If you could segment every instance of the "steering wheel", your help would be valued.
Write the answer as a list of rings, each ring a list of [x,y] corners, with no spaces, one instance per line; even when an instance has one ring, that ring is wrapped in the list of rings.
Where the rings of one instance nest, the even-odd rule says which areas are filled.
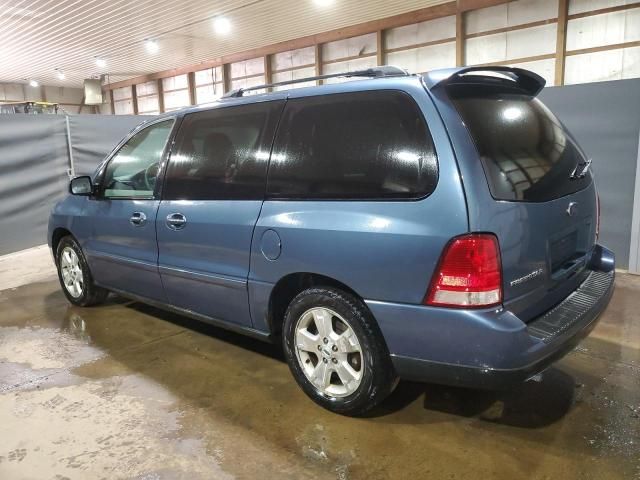
[[[144,183],[147,190],[153,191],[155,188],[156,179],[158,171],[159,163],[156,162],[149,165],[144,171]]]

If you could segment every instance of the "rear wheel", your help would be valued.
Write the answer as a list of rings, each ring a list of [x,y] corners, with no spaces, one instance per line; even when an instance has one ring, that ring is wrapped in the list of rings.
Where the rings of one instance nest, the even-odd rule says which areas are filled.
[[[320,405],[334,412],[347,415],[361,415],[382,401],[394,389],[396,378],[386,346],[372,316],[361,301],[348,293],[332,288],[310,288],[297,295],[289,306],[285,315],[283,340],[285,354],[291,370],[296,380],[308,396]]]
[[[73,237],[69,236],[65,236],[60,241],[56,250],[56,264],[59,278],[64,294],[71,303],[78,306],[89,306],[101,303],[107,298],[108,291],[95,285],[88,265],[80,247]]]

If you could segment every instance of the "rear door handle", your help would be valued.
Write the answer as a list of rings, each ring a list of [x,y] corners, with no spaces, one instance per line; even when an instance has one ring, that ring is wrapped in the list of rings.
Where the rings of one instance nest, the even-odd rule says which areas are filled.
[[[135,226],[142,226],[146,224],[147,218],[144,212],[135,212],[131,215],[130,219],[130,223]]]
[[[185,227],[187,222],[186,218],[183,214],[179,213],[171,213],[166,218],[166,223],[169,228],[173,230],[179,230]]]

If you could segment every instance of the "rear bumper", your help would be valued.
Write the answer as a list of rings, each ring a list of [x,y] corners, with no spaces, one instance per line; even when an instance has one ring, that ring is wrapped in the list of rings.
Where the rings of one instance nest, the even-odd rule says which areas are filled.
[[[596,263],[592,267],[611,271],[592,270],[578,288],[545,314],[525,324],[512,313],[503,309],[473,310],[461,310],[372,302],[366,302],[378,321],[389,348],[394,366],[399,376],[404,379],[478,388],[499,389],[521,382],[542,371],[574,348],[595,326],[599,316],[608,304],[613,292],[615,276],[611,262],[606,268]]]

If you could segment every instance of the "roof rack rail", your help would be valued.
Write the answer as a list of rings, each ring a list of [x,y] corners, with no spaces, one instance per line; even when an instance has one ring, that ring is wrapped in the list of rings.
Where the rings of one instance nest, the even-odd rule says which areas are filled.
[[[409,72],[399,67],[386,65],[368,68],[368,69],[315,76],[291,80],[253,86],[251,87],[235,89],[228,92],[221,97],[224,98],[233,98],[242,97],[244,92],[269,88],[311,81],[340,77],[364,77],[375,78],[399,76],[409,76]]]

